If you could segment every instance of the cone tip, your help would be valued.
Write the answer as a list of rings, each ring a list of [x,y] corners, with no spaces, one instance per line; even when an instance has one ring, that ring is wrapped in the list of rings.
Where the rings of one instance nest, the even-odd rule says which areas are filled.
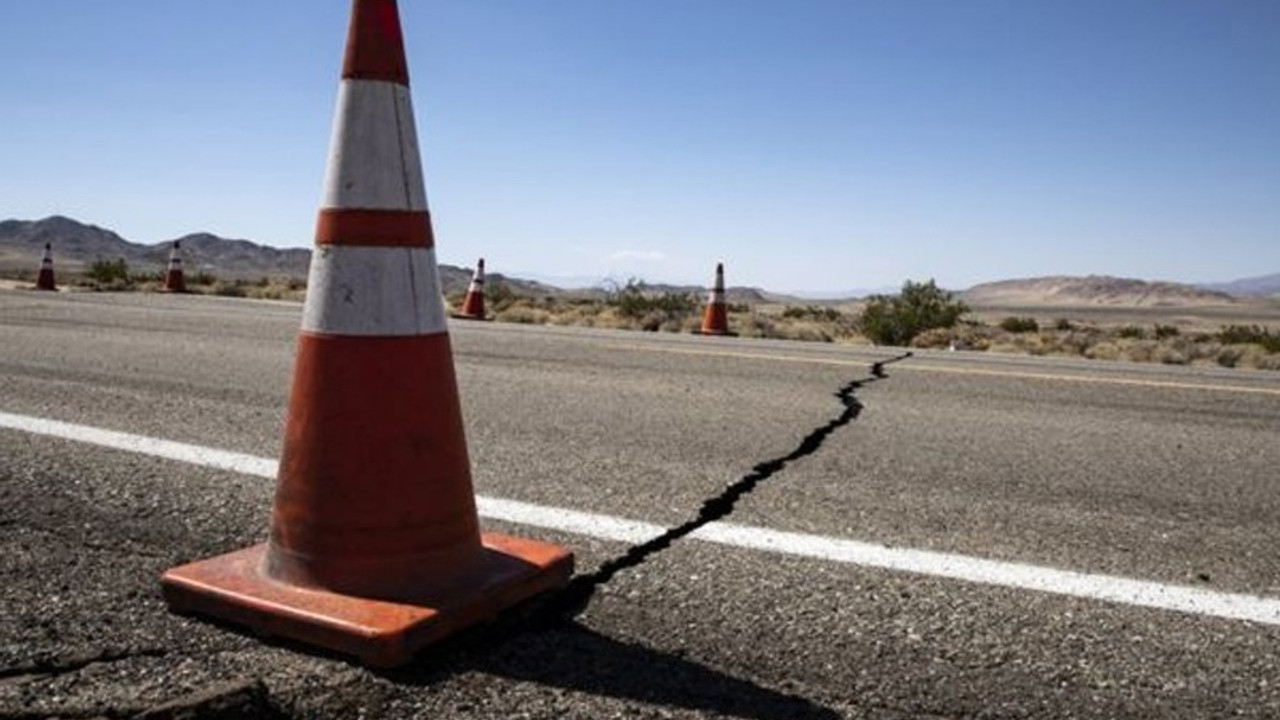
[[[342,75],[343,79],[381,80],[405,85],[409,85],[407,65],[403,43],[403,35],[396,0],[353,0],[352,11]]]

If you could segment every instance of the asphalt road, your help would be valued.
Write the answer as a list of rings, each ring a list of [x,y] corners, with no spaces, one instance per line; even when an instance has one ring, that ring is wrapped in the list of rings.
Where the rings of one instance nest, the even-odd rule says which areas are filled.
[[[600,535],[485,519],[485,527],[568,544],[584,576],[632,551],[633,563],[597,583],[585,609],[553,622],[515,618],[465,634],[395,672],[372,672],[343,660],[165,612],[156,581],[165,568],[263,540],[273,491],[268,479],[15,429],[0,429],[0,711],[6,717],[378,717],[724,717],[761,718],[1280,717],[1280,624],[1106,601],[1081,593],[1048,592],[686,538],[649,553]],[[693,519],[709,500],[735,525],[987,560],[1203,590],[1207,597],[1280,596],[1280,374],[958,353],[922,353],[871,371],[895,350],[493,324],[454,324],[451,329],[478,495],[671,527]],[[67,422],[269,458],[277,457],[299,306],[191,296],[0,293],[0,413]],[[728,509],[725,491],[742,496]]]

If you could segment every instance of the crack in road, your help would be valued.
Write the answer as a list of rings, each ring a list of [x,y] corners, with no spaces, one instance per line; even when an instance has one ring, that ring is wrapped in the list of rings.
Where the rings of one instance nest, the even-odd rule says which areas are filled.
[[[730,516],[740,499],[754,491],[759,484],[773,476],[795,461],[817,452],[831,433],[855,420],[864,408],[855,392],[869,384],[888,378],[884,366],[912,357],[910,350],[901,355],[873,363],[870,368],[871,378],[852,380],[840,388],[835,394],[845,408],[839,415],[807,434],[795,449],[785,455],[756,464],[749,473],[731,484],[720,494],[704,502],[698,513],[693,519],[671,528],[657,537],[628,549],[625,553],[600,565],[594,572],[574,577],[566,587],[549,600],[537,613],[538,618],[544,620],[572,617],[585,608],[600,587],[607,583],[620,572],[639,566],[654,555],[667,549],[676,541],[691,534],[703,526]]]
[[[115,650],[99,649],[80,654],[38,660],[8,668],[0,668],[0,680],[22,679],[40,677],[53,677],[77,672],[92,665],[102,663],[113,663],[141,657],[165,657],[172,652],[167,648],[137,648],[135,649]]]

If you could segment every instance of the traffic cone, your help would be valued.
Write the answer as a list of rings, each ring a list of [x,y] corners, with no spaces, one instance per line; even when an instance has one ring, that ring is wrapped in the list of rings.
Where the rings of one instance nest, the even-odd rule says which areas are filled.
[[[186,292],[182,262],[180,254],[180,242],[174,241],[171,252],[168,267],[165,278],[164,288],[166,292],[182,293]]]
[[[36,289],[47,291],[55,291],[56,289],[51,250],[51,243],[46,243],[44,249],[36,285]]]
[[[451,315],[457,319],[486,320],[485,313],[483,287],[485,280],[484,259],[480,257],[472,280],[460,311]]]
[[[737,334],[729,331],[727,321],[727,312],[725,302],[725,292],[723,263],[717,263],[714,285],[709,291],[708,301],[701,329],[693,331],[695,334],[725,336],[733,336]]]
[[[354,0],[326,181],[301,328],[269,539],[265,544],[172,569],[161,580],[171,610],[204,614],[354,656],[372,666],[394,666],[408,661],[417,649],[461,628],[494,617],[505,608],[567,582],[574,564],[571,552],[551,544],[480,533],[463,424],[423,182],[396,0]]]

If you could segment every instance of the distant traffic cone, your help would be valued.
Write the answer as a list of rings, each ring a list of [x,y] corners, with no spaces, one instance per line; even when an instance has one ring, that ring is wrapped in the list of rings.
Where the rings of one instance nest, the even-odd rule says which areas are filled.
[[[46,243],[44,249],[36,285],[36,290],[55,291],[56,287],[55,281],[50,243]]]
[[[325,188],[302,323],[269,538],[265,544],[172,569],[161,579],[165,598],[174,611],[200,613],[356,656],[369,665],[388,666],[407,662],[417,649],[465,626],[489,619],[513,604],[566,583],[574,566],[571,552],[553,545],[480,532],[463,424],[423,182],[396,0],[354,0]]]
[[[458,313],[454,313],[453,317],[461,319],[481,320],[485,319],[484,295],[483,290],[485,279],[484,259],[480,258],[461,309]]]
[[[173,244],[165,278],[164,289],[169,292],[180,293],[186,292],[182,262],[180,251],[180,243],[176,240]]]
[[[732,336],[736,333],[731,333],[728,328],[725,298],[725,291],[723,263],[717,263],[714,285],[709,291],[709,295],[702,325],[700,329],[694,331],[695,334],[725,336]]]

